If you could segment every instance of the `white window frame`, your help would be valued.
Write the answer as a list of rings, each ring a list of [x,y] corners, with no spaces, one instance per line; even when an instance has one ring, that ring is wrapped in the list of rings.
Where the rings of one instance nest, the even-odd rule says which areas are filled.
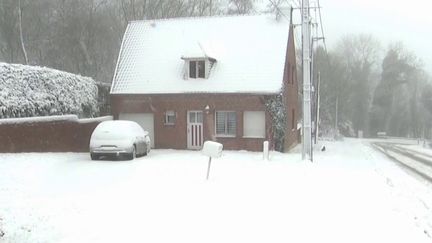
[[[243,137],[246,138],[265,138],[266,132],[266,116],[265,111],[243,111]],[[260,113],[260,115],[263,114],[263,120],[262,134],[258,135],[247,135],[248,132],[247,129],[246,123],[249,122],[246,118],[247,113]],[[253,121],[252,121],[252,123],[257,123]]]
[[[237,117],[237,113],[238,112],[234,111],[218,110],[220,111],[215,111],[215,118],[214,116],[215,122],[215,133],[216,137],[222,137],[233,138],[237,137],[237,125],[238,121]],[[228,127],[228,120],[227,122],[228,116],[226,116],[225,125],[225,133],[221,134],[218,134],[217,131],[217,114],[219,113],[234,113],[235,115],[235,134],[229,134],[227,133]]]
[[[192,60],[188,60],[188,79],[206,79],[207,77],[207,70],[208,66],[207,62],[209,62],[205,59],[190,59]],[[204,76],[202,77],[199,76],[199,73],[198,62],[204,62]],[[191,66],[191,62],[194,62],[195,64],[195,77],[191,77],[190,68]]]
[[[176,112],[172,110],[169,110],[165,112],[165,117],[164,124],[167,125],[175,125],[176,121]],[[169,121],[169,117],[174,117],[174,121],[172,122]]]

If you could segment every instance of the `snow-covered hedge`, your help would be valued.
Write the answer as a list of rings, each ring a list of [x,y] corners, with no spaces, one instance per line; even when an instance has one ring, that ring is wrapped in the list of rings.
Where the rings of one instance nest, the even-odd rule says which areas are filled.
[[[81,124],[90,123],[99,123],[105,121],[113,120],[113,116],[106,116],[94,118],[88,118],[80,119],[75,115],[60,115],[58,116],[49,116],[37,117],[15,118],[10,118],[0,119],[0,125],[15,125],[29,123],[39,123],[60,122],[76,122]]]
[[[97,101],[98,89],[94,79],[43,67],[28,66],[17,64],[12,64],[0,63],[0,118],[7,118],[28,117],[53,115],[74,114],[80,117],[92,117],[98,114],[98,110]]]

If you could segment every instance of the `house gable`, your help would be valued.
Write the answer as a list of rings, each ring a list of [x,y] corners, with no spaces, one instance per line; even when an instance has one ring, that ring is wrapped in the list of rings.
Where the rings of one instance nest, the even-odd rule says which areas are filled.
[[[290,26],[289,21],[283,18],[278,20],[272,13],[262,15],[189,18],[142,21],[131,22],[126,30],[114,77],[111,94],[132,94],[195,93],[250,93],[273,94],[282,91],[286,46]],[[197,82],[197,78],[191,78],[189,62],[195,58],[205,58],[205,77]]]

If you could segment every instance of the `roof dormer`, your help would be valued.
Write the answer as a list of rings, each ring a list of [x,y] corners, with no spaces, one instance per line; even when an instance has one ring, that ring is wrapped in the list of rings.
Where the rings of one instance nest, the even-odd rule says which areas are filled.
[[[185,62],[185,71],[184,75],[185,79],[208,79],[210,74],[211,69],[216,61],[216,59],[209,57],[182,57],[182,58]]]

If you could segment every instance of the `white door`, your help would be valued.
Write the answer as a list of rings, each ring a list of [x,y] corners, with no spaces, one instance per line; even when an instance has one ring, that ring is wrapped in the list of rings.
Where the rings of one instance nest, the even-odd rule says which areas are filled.
[[[201,149],[201,148],[203,144],[203,115],[202,111],[188,111],[187,122],[187,141],[188,149]]]
[[[151,147],[154,148],[154,117],[153,113],[120,113],[119,115],[119,119],[122,120],[128,120],[137,122],[144,130],[148,132],[151,140]]]

